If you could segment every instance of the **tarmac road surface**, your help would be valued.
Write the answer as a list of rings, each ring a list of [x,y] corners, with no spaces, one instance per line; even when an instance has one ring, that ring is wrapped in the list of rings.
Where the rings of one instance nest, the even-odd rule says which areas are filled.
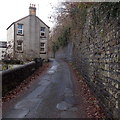
[[[38,78],[38,81],[36,85],[32,87],[32,91],[29,92],[14,103],[10,109],[8,107],[8,111],[7,112],[3,114],[3,118],[76,118],[80,117],[77,113],[78,111],[77,106],[77,102],[74,96],[73,86],[72,81],[72,77],[68,66],[64,61],[60,60],[52,60],[50,68],[42,76]]]

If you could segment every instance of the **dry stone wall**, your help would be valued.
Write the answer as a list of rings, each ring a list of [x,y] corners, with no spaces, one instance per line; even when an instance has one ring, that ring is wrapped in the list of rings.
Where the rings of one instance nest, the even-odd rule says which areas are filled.
[[[120,14],[119,16],[111,17],[110,16],[108,20],[108,14],[106,14],[100,11],[99,8],[95,7],[94,8],[90,8],[87,13],[86,21],[84,26],[83,33],[82,35],[78,33],[78,34],[74,36],[73,44],[73,60],[76,65],[81,73],[95,93],[100,100],[102,105],[103,105],[107,112],[108,117],[120,118],[120,114],[119,116],[120,110]],[[96,17],[100,16],[99,17],[99,18]]]

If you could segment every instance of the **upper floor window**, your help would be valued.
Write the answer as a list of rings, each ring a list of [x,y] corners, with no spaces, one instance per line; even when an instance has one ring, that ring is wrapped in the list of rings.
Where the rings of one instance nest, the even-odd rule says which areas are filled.
[[[40,30],[40,35],[41,37],[45,37],[45,27],[41,27]]]
[[[18,24],[17,29],[18,27],[17,33],[19,34],[23,34],[23,24]]]
[[[41,31],[40,29],[41,32],[45,32],[45,27],[41,27]]]

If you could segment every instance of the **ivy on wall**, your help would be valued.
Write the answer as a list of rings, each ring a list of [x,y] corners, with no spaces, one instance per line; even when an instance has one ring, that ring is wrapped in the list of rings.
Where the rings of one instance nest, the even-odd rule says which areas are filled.
[[[70,28],[65,28],[61,34],[59,35],[57,40],[55,41],[57,42],[53,42],[53,44],[52,49],[54,53],[61,47],[64,47],[68,44],[70,32]]]

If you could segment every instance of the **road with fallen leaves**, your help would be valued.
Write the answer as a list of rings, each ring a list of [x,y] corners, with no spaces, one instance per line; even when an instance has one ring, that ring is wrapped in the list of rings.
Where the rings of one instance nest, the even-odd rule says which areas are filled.
[[[87,108],[84,107],[85,102],[82,100],[86,100],[80,96],[75,92],[75,88],[73,85],[74,77],[72,72],[70,69],[70,68],[67,63],[61,60],[55,60],[53,59],[48,69],[42,76],[38,76],[36,79],[37,82],[30,87],[24,95],[18,96],[18,100],[16,97],[16,100],[9,106],[5,112],[3,112],[3,118],[89,118],[87,111]],[[9,102],[5,104],[10,104]]]

